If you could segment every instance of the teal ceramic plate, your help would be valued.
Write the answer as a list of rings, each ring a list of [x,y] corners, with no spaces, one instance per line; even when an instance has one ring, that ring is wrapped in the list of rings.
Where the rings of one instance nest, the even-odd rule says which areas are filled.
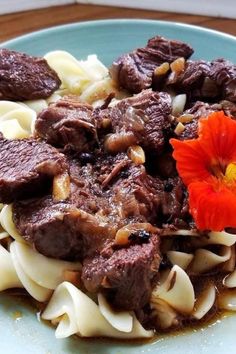
[[[17,354],[121,354],[152,354],[157,353],[174,354],[201,354],[236,353],[235,337],[236,323],[236,316],[230,316],[217,321],[206,327],[184,332],[184,333],[167,336],[161,336],[149,343],[139,342],[119,342],[111,340],[81,340],[77,338],[71,338],[64,340],[56,340],[54,336],[54,329],[38,321],[35,311],[24,303],[6,295],[0,295],[0,353]],[[188,25],[164,22],[140,20],[111,20],[107,21],[98,21],[73,24],[52,28],[26,35],[2,44],[2,46],[36,55],[42,55],[51,50],[60,49],[66,50],[79,58],[84,58],[89,54],[96,53],[107,66],[120,54],[138,46],[144,45],[147,39],[157,34],[186,41],[194,47],[195,51],[194,58],[210,59],[218,57],[225,57],[236,63],[236,38],[225,34]],[[18,312],[22,313],[22,317],[17,319]]]

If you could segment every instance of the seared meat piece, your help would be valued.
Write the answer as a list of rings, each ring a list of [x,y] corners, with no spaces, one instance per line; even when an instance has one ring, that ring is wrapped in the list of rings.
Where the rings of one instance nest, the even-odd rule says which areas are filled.
[[[1,163],[0,174],[0,202],[5,203],[10,203],[15,200],[31,198],[36,195],[41,191],[45,191],[45,183],[56,175],[57,175],[63,172],[67,169],[67,164],[65,156],[48,144],[31,139],[13,140],[0,139],[0,159]]]
[[[30,56],[26,54],[6,49],[0,49],[0,99],[5,100],[29,100],[49,97],[54,91],[58,89],[61,83],[57,74],[47,63],[45,59],[37,57]]]
[[[56,258],[70,259],[74,257],[80,259],[93,255],[101,250],[107,242],[111,242],[114,238],[117,230],[125,225],[135,222],[155,221],[160,209],[160,194],[163,189],[163,183],[159,180],[147,175],[143,166],[134,166],[123,153],[115,157],[98,157],[97,163],[93,165],[89,164],[82,166],[73,160],[70,161],[70,196],[63,202],[53,201],[52,197],[48,196],[37,200],[31,200],[14,203],[14,220],[17,228],[24,238],[35,245],[36,249],[44,255]]]
[[[209,100],[215,102],[224,99],[234,102],[236,102],[236,66],[224,59],[217,59],[211,62],[207,62],[202,60],[196,61],[187,61],[184,70],[179,73],[170,73],[165,83],[165,87],[173,89],[178,93],[187,93],[189,101],[198,99],[199,100]]]
[[[75,205],[63,202],[54,202],[50,196],[34,200],[18,202],[14,204],[13,212],[13,219],[18,230],[25,240],[31,242],[38,251],[46,256],[60,259],[71,260],[81,260],[86,255],[90,255],[98,251],[99,247],[103,246],[110,236],[109,228],[97,218],[81,210],[77,209]]]
[[[185,128],[184,131],[177,137],[181,140],[193,139],[197,138],[198,134],[198,120],[201,118],[207,117],[211,113],[223,110],[225,114],[231,117],[236,118],[236,106],[233,102],[227,101],[224,100],[219,103],[211,104],[199,101],[198,101],[189,109],[183,112],[187,115],[189,114],[193,115],[193,119],[189,122],[185,124]]]
[[[164,191],[161,202],[163,217],[162,222],[165,226],[169,225],[179,228],[188,228],[190,223],[192,219],[189,213],[188,199],[188,195],[187,190],[179,176],[177,176],[172,178],[168,178],[164,183]]]
[[[54,203],[50,196],[39,199],[14,203],[14,208],[13,219],[18,230],[25,240],[34,243],[34,247],[41,253],[49,257],[69,259],[77,258],[81,255],[82,247],[82,240],[79,234],[77,234],[75,227],[76,222],[75,219],[70,217],[71,206],[65,203]]]
[[[119,85],[133,93],[137,93],[152,86],[153,75],[155,68],[165,62],[171,63],[171,62],[180,57],[189,58],[193,52],[193,49],[188,45],[182,42],[173,40],[169,40],[159,36],[156,36],[148,41],[147,46],[143,48],[139,48],[130,53],[123,55],[114,62],[110,70],[111,75],[114,80],[118,82]]]
[[[118,308],[122,309],[133,310],[141,308],[148,303],[159,266],[160,262],[159,247],[159,237],[153,234],[150,238],[148,242],[140,244],[132,244],[128,247],[115,250],[110,254],[105,255],[101,254],[96,256],[92,259],[89,258],[84,261],[82,271],[82,279],[87,290],[93,292],[103,290],[106,296],[108,296],[112,304]]]
[[[77,152],[85,152],[93,149],[97,142],[96,131],[92,115],[93,107],[87,104],[79,102],[76,98],[70,97],[66,97],[49,106],[48,108],[39,113],[35,125],[36,135],[44,139],[51,144],[58,147],[63,147],[68,150],[73,150]]]
[[[115,182],[111,188],[112,197],[111,199],[114,206],[118,206],[122,214],[123,218],[129,218],[134,217],[140,221],[148,221],[154,223],[158,221],[158,215],[160,214],[161,202],[161,196],[163,192],[163,182],[158,178],[152,177],[146,173],[144,166],[137,166],[131,165],[129,169],[125,171],[128,175],[128,178],[120,178]]]
[[[111,152],[125,151],[130,145],[139,144],[146,150],[158,154],[162,152],[165,143],[167,139],[170,128],[171,99],[169,94],[162,92],[158,93],[150,90],[146,90],[133,97],[124,99],[118,102],[114,107],[99,111],[99,120],[102,121],[102,116],[105,120],[110,119],[112,128],[114,134],[108,137],[105,143],[105,147]]]
[[[184,112],[184,114],[192,114],[193,118],[191,122],[185,124],[185,128],[184,131],[177,137],[181,140],[193,139],[197,138],[198,134],[198,122],[199,118],[203,118],[208,116],[209,114],[214,112],[219,111],[223,108],[220,104],[213,104],[211,105],[207,103],[199,101],[197,101],[192,107]]]
[[[211,64],[209,77],[212,80],[216,83],[222,93],[222,98],[236,103],[236,65],[235,65],[228,61],[224,59],[217,59],[211,62]]]
[[[179,73],[172,72],[168,77],[166,81],[166,87],[173,89],[177,93],[186,93],[190,100],[199,97],[215,97],[219,95],[219,90],[216,84],[211,83],[211,86],[208,81],[208,87],[210,87],[207,91],[205,80],[209,75],[210,71],[210,65],[208,62],[201,60],[197,61],[193,61],[189,60],[185,64],[184,70]]]

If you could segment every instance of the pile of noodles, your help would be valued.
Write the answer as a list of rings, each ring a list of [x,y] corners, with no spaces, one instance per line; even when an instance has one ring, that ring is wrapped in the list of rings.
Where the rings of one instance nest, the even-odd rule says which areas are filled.
[[[100,292],[96,296],[82,291],[79,283],[74,284],[75,275],[81,271],[81,263],[69,262],[48,258],[38,253],[26,243],[16,229],[12,219],[12,205],[1,205],[0,220],[0,291],[12,288],[23,288],[36,300],[46,304],[45,310],[41,313],[42,318],[50,321],[57,326],[56,333],[57,338],[67,337],[74,334],[87,337],[98,336],[121,338],[148,338],[154,335],[153,330],[145,330],[132,311],[115,311]],[[234,309],[236,302],[236,286],[235,249],[236,235],[224,232],[211,232],[207,234],[201,234],[188,230],[180,230],[173,232],[162,233],[162,254],[167,264],[160,273],[160,277],[150,299],[151,317],[158,329],[169,330],[187,323],[200,321],[213,313],[218,309]],[[61,51],[49,52],[45,57],[49,64],[58,74],[62,83],[61,88],[46,100],[37,100],[17,103],[6,101],[0,101],[0,130],[7,139],[20,139],[30,137],[34,131],[34,124],[37,113],[48,107],[49,102],[55,102],[63,96],[69,94],[77,94],[82,101],[91,104],[95,107],[101,105],[110,92],[116,92],[116,98],[111,101],[110,105],[115,105],[118,100],[127,96],[126,92],[118,91],[108,74],[108,69],[97,59],[96,55],[91,55],[84,61],[79,61],[67,52]],[[186,99],[185,95],[180,95],[173,98],[173,110],[183,111]]]

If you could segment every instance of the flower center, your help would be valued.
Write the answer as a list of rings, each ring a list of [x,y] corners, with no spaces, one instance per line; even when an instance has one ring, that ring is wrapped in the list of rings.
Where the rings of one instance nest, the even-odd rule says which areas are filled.
[[[236,181],[236,163],[231,163],[226,167],[224,179],[227,180],[225,181],[231,183]]]

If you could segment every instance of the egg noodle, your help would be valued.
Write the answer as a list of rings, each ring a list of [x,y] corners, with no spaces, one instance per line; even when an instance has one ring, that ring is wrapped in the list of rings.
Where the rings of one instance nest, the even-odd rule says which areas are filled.
[[[79,273],[82,265],[78,262],[70,262],[48,258],[40,254],[27,243],[18,232],[13,222],[11,205],[1,205],[0,220],[0,291],[12,288],[23,288],[37,301],[46,303],[46,308],[41,314],[42,318],[52,322],[56,327],[56,338],[63,338],[76,334],[82,337],[89,337],[98,336],[120,338],[148,338],[154,336],[154,331],[144,329],[133,311],[115,311],[100,292],[96,295],[85,292],[79,284],[72,284],[68,275]],[[152,293],[150,301],[152,316],[158,324],[158,328],[167,329],[177,325],[181,319],[198,321],[214,309],[217,295],[216,290],[216,278],[210,276],[208,282],[201,282],[196,287],[196,280],[216,269],[220,275],[221,286],[225,289],[232,289],[224,297],[219,294],[217,300],[219,309],[230,309],[230,304],[236,301],[236,285],[235,252],[236,235],[225,232],[210,232],[202,236],[189,230],[178,230],[161,234],[163,253],[167,259],[169,266],[160,272],[159,280]],[[62,82],[60,89],[47,99],[42,99],[15,103],[8,101],[0,101],[0,131],[6,139],[20,139],[30,137],[34,131],[34,125],[37,114],[47,107],[51,102],[55,102],[65,95],[72,94],[79,96],[81,101],[91,104],[95,107],[101,105],[110,93],[116,92],[116,96],[109,105],[114,105],[121,99],[129,95],[124,91],[118,90],[108,73],[108,69],[99,61],[96,55],[89,55],[86,61],[78,60],[65,51],[55,51],[46,54],[45,58],[51,67],[56,71]],[[181,244],[187,241],[193,246],[194,252],[190,253],[173,249],[173,244],[177,238]],[[173,102],[183,106],[184,97],[175,98]],[[208,247],[214,245],[218,247]]]

